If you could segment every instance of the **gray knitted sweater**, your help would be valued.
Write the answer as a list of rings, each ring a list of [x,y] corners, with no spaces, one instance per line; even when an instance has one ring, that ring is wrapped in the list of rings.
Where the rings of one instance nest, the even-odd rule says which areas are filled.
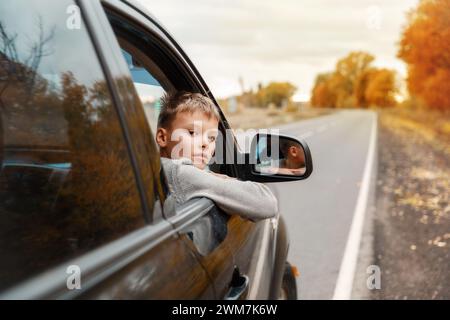
[[[194,167],[190,159],[184,158],[174,160],[172,159],[161,157],[161,161],[167,180],[170,194],[166,201],[168,205],[176,208],[192,198],[201,197],[205,197],[214,201],[216,205],[229,214],[237,214],[243,217],[254,221],[274,217],[278,211],[278,203],[276,198],[268,187],[263,184],[249,181],[242,181],[235,179],[225,179],[214,175],[206,171]]]

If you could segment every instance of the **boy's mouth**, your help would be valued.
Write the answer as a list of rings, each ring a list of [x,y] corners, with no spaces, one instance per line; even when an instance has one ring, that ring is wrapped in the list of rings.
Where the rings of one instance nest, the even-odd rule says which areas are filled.
[[[194,154],[193,157],[195,159],[200,159],[203,161],[201,162],[206,162],[207,158],[207,156],[203,154]]]

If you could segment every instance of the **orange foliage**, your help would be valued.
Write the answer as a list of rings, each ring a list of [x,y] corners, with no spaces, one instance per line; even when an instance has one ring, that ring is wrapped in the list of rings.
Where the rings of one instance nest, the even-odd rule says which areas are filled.
[[[335,71],[330,73],[321,74],[316,78],[316,82],[312,92],[311,105],[321,107],[341,108],[358,107],[381,106],[383,107],[395,105],[395,101],[394,97],[397,90],[394,71],[386,69],[379,69],[369,66],[374,59],[373,55],[363,52],[352,52],[348,55],[337,62]]]
[[[428,107],[444,110],[450,110],[450,1],[446,0],[422,0],[416,9],[409,13],[408,18],[408,22],[402,34],[398,56],[408,64],[408,77],[407,82],[409,91],[411,95],[419,97],[425,102]]]
[[[397,91],[395,80],[395,74],[392,70],[371,68],[363,74],[356,88],[355,95],[359,98],[358,105],[362,107],[378,106],[379,107],[387,107],[395,105],[395,95]]]

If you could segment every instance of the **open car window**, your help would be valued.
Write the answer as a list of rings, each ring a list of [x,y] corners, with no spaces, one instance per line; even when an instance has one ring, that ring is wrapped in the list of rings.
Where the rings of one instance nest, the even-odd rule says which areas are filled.
[[[161,106],[161,97],[167,92],[174,90],[172,85],[162,72],[152,60],[141,51],[124,40],[119,38],[119,43],[121,47],[122,54],[126,62],[132,77],[133,83],[139,97],[144,108],[145,114],[153,134],[155,136],[157,126],[157,122]]]
[[[154,137],[156,136],[157,121],[161,108],[161,97],[167,92],[174,92],[179,90],[196,91],[190,83],[186,79],[186,75],[177,67],[177,63],[161,50],[161,45],[154,37],[126,19],[118,15],[114,12],[106,10],[107,16],[111,24],[120,46],[122,54],[130,72],[134,86],[143,106],[147,120]],[[209,167],[214,172],[225,173],[220,166],[214,164]],[[224,138],[226,135],[224,129],[223,124],[219,124],[219,128],[223,133]],[[223,142],[218,144],[220,147],[224,147]]]

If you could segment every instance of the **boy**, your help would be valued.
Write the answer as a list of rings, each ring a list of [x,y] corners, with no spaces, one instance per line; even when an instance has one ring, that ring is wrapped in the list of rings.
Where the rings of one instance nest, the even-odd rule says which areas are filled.
[[[161,111],[159,116],[156,137],[160,150],[162,166],[165,172],[171,194],[166,201],[176,207],[195,197],[205,197],[214,201],[221,209],[230,214],[236,214],[254,221],[274,217],[278,211],[278,201],[268,187],[259,183],[248,181],[241,181],[227,176],[209,172],[207,166],[214,154],[220,116],[213,102],[208,98],[198,93],[179,92],[172,95],[165,95],[162,99]]]

